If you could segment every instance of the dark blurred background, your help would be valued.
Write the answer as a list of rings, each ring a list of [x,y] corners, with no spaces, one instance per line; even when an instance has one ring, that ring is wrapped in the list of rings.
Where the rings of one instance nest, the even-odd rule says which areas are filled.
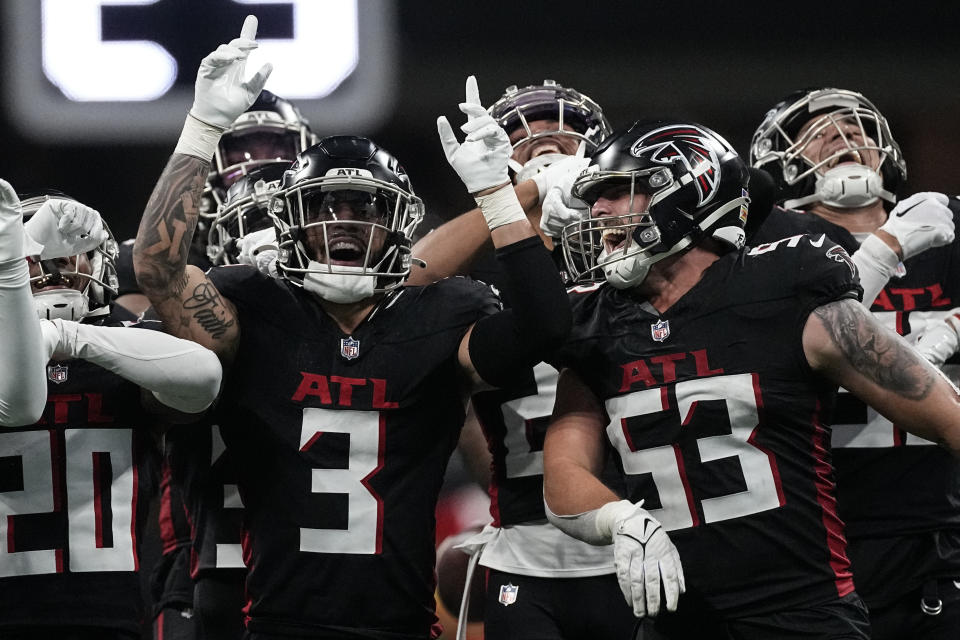
[[[472,203],[443,157],[435,129],[435,117],[445,113],[456,126],[463,121],[455,106],[462,100],[464,77],[476,73],[484,103],[492,103],[509,84],[527,85],[550,78],[588,94],[601,104],[615,127],[654,114],[670,114],[697,120],[723,133],[745,155],[750,136],[768,108],[793,89],[810,86],[837,86],[862,91],[885,113],[909,163],[908,191],[931,190],[960,194],[960,176],[953,158],[960,147],[960,47],[960,6],[955,2],[736,2],[572,1],[480,2],[359,0],[362,9],[381,11],[393,34],[389,47],[388,100],[374,106],[379,122],[362,131],[318,130],[317,134],[358,133],[374,138],[402,159],[434,222],[467,209]],[[53,186],[102,211],[119,238],[131,237],[156,179],[176,143],[177,129],[164,141],[92,142],[44,140],[13,125],[10,84],[3,92],[1,174],[22,193]],[[194,58],[182,63],[177,83],[188,90],[202,55],[238,34],[244,12],[278,11],[277,1],[238,7],[238,0],[158,0],[138,27],[145,38],[155,29],[182,43],[176,55]],[[3,78],[8,78],[24,52],[3,46]],[[330,37],[327,24],[300,25],[319,42]],[[3,19],[3,38],[8,41],[20,26],[11,11]],[[8,6],[42,0],[0,0]],[[260,31],[277,27],[265,19]],[[185,114],[190,101],[176,105]]]

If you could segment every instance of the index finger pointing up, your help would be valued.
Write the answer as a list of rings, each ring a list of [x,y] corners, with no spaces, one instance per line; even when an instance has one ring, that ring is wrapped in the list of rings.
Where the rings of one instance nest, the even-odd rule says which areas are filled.
[[[466,91],[465,102],[471,104],[481,105],[477,81],[474,75],[469,75],[466,81]]]
[[[254,15],[248,15],[245,19],[241,31],[240,37],[245,39],[254,40],[255,41],[258,27],[258,18]]]

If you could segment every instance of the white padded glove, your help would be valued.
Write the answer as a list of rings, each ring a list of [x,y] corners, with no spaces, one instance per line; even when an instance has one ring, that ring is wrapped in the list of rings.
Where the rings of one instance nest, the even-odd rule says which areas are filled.
[[[175,152],[209,160],[213,155],[222,132],[250,107],[259,95],[273,69],[272,64],[264,64],[249,80],[244,81],[247,59],[250,51],[259,46],[255,40],[258,24],[257,17],[250,15],[245,19],[240,36],[219,47],[203,59],[198,70],[195,86],[195,97],[176,148]]]
[[[272,70],[272,65],[267,63],[248,80],[244,81],[247,57],[250,51],[259,47],[255,39],[259,22],[254,15],[248,15],[245,20],[239,37],[221,45],[201,61],[195,85],[195,98],[189,114],[201,121],[224,129],[230,126],[238,116],[245,112],[259,95]]]
[[[238,257],[238,263],[254,266],[261,272],[271,277],[278,277],[276,263],[278,252],[275,229],[271,227],[259,231],[247,234],[238,241],[239,252]]]
[[[945,361],[955,354],[960,346],[960,308],[953,308],[944,320],[936,323],[925,331],[916,345],[916,349],[921,355],[935,366],[939,367],[943,365]]]
[[[99,212],[92,208],[75,201],[55,198],[47,200],[24,225],[25,231],[42,249],[39,254],[41,259],[59,258],[77,255],[93,250],[108,237]]]
[[[21,204],[15,190],[7,181],[0,179],[0,263],[21,259],[27,256],[39,255],[43,248],[27,235],[23,225]]]
[[[537,176],[548,174],[549,185],[542,200],[540,227],[549,237],[560,238],[563,227],[588,217],[589,207],[585,202],[571,195],[571,191],[574,181],[589,164],[589,159],[576,156],[572,156],[550,166]],[[539,188],[541,182],[537,182]]]
[[[668,611],[676,611],[679,597],[685,590],[684,576],[678,552],[661,525],[649,512],[642,508],[643,500],[636,504],[623,500],[606,504],[598,510],[596,526],[601,535],[606,535],[608,531],[612,537],[617,578],[623,595],[637,617],[656,616],[661,608],[660,590],[662,585],[666,599],[665,606]]]
[[[879,228],[894,236],[900,244],[904,260],[920,253],[929,248],[948,244],[954,240],[954,228],[953,215],[948,206],[949,199],[945,194],[933,192],[919,192],[899,202],[891,212],[887,222]]]
[[[466,100],[458,106],[462,112],[467,115],[467,122],[460,128],[467,136],[462,144],[458,142],[450,124],[445,116],[440,116],[437,121],[438,132],[447,160],[460,177],[471,194],[509,183],[508,162],[512,154],[512,147],[506,133],[481,105],[476,78],[471,75],[466,80]]]

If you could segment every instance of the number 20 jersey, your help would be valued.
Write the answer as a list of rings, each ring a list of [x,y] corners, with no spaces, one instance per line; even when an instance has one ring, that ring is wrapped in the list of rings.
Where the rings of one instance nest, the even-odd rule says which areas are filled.
[[[835,386],[808,369],[800,336],[812,309],[840,298],[858,298],[860,290],[847,254],[821,236],[796,236],[758,255],[747,249],[722,256],[705,271],[699,283],[660,316],[632,290],[616,290],[607,284],[571,290],[575,327],[558,363],[573,368],[604,404],[609,420],[605,434],[619,454],[631,501],[645,500],[644,507],[661,522],[678,549],[688,589],[726,616],[750,615],[826,602],[854,591],[841,523],[836,513],[827,411],[835,394]]]
[[[248,567],[249,629],[254,632],[331,634],[360,629],[400,635],[386,637],[426,637],[434,623],[435,507],[444,472],[464,421],[465,390],[456,355],[467,329],[482,316],[497,310],[500,304],[490,289],[465,278],[450,278],[426,287],[404,287],[384,300],[351,336],[344,335],[309,292],[244,267],[225,267],[209,272],[219,291],[236,305],[241,327],[240,344],[217,415],[225,443],[236,464],[244,512],[244,559]]]
[[[138,554],[158,461],[141,406],[139,386],[83,359],[61,362],[51,361],[48,366],[47,405],[39,422],[29,427],[0,430],[0,565],[0,638],[5,626],[77,626],[106,627],[139,634],[142,611]],[[129,315],[119,310],[105,322]]]

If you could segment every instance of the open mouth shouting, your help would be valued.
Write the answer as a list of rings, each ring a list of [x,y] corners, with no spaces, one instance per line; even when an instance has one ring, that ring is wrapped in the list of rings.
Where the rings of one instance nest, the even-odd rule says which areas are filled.
[[[328,243],[329,255],[329,264],[353,266],[363,266],[367,250],[367,240],[350,234],[337,234],[329,239]]]
[[[604,246],[604,250],[608,255],[622,249],[626,246],[629,237],[626,229],[619,227],[612,227],[603,230],[601,236]]]
[[[826,168],[831,169],[842,164],[854,163],[857,164],[865,164],[859,151],[855,150],[848,150],[847,152],[838,154],[831,158],[827,163]]]
[[[60,289],[79,289],[77,285],[80,279],[72,275],[62,274],[45,274],[37,280],[31,282],[32,293]]]

